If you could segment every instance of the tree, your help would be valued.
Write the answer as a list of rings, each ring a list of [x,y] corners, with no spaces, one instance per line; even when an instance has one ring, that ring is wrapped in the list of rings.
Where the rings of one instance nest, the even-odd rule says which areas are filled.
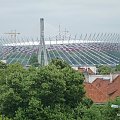
[[[96,107],[98,106],[92,105],[89,109],[85,109],[84,112],[84,116],[83,114],[82,120],[102,120],[102,117],[100,112],[98,108]]]
[[[58,69],[62,69],[66,67],[67,67],[71,68],[69,64],[68,65],[65,61],[61,61],[63,60],[56,58],[58,59],[52,59],[51,63],[50,61],[50,66],[52,64],[56,66]]]
[[[116,71],[120,71],[120,64],[118,65],[116,65]]]
[[[98,72],[102,75],[106,75],[111,73],[111,67],[103,65],[102,65],[98,67]]]
[[[30,59],[29,64],[35,67],[37,67],[41,65],[38,63],[38,59],[37,54],[33,54],[35,55],[32,55]]]
[[[117,97],[115,100],[111,101],[110,101],[103,106],[101,108],[101,113],[106,120],[114,120],[112,119],[117,120],[119,120],[119,116],[116,115],[120,112],[118,109],[114,108],[111,107],[112,104],[119,105],[120,105],[120,97]]]
[[[7,66],[5,62],[4,64],[1,60],[0,63],[0,69],[5,69]]]
[[[117,112],[118,113],[119,112],[117,109],[111,108],[111,104],[120,104],[120,98],[118,97],[115,101],[111,101],[104,105],[95,105],[90,99],[86,98],[83,84],[84,78],[83,74],[80,73],[74,70],[67,64],[63,61],[58,59],[54,59],[48,66],[41,67],[36,69],[36,68],[31,66],[29,69],[25,69],[19,64],[18,63],[9,65],[4,69],[1,69],[0,73],[4,70],[4,74],[1,74],[0,75],[0,113],[1,113],[6,117],[15,120],[96,120],[114,120],[112,119],[118,120]]]
[[[37,69],[33,67],[28,68],[30,69],[25,69],[19,64],[18,63],[10,65],[6,68],[6,74],[5,79],[1,79],[0,82],[0,106],[1,104],[0,112],[4,114],[6,116],[13,119],[18,120],[55,120],[53,119],[60,120],[76,120],[76,119],[74,111],[78,105],[83,103],[83,98],[85,97],[85,93],[83,83],[84,78],[83,74],[80,73],[74,70],[67,64],[61,60],[57,59],[51,62],[48,66],[41,67]],[[2,80],[4,80],[7,82],[2,82]]]
[[[1,113],[2,113],[6,116],[12,118],[15,114],[15,112],[18,108],[23,102],[22,100],[23,100],[22,96],[26,97],[24,95],[23,87],[24,89],[24,81],[23,81],[26,76],[27,76],[27,71],[19,64],[18,63],[14,64],[8,65],[5,71],[5,76],[1,77],[0,82],[0,102],[1,107],[0,109]]]

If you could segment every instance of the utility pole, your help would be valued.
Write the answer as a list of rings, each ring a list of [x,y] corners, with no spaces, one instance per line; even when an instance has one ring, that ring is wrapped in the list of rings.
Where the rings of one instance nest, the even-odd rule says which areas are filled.
[[[43,66],[46,65],[48,65],[48,62],[46,49],[44,37],[44,19],[42,18],[40,18],[40,41],[39,45],[38,58],[38,63]]]

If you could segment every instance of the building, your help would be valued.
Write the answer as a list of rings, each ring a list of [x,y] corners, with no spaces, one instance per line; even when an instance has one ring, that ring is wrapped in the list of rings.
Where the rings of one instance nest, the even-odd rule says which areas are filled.
[[[120,75],[119,75],[111,81],[109,78],[109,80],[101,79],[103,78],[98,78],[91,83],[90,82],[86,82],[84,83],[86,92],[86,96],[91,99],[92,99],[94,103],[104,103],[110,100],[114,100],[116,97],[120,96]]]

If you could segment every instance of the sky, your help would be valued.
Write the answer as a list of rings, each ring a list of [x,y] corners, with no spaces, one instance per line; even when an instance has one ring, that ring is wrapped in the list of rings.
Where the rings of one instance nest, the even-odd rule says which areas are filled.
[[[19,36],[24,37],[24,36],[29,37],[39,37],[40,22],[40,18],[44,18],[45,26],[45,37],[54,36],[58,34],[59,32],[59,24],[60,26],[61,33],[65,31],[65,29],[69,31],[69,34],[79,36],[80,34],[91,33],[119,33],[120,31],[120,0],[0,0],[0,35],[2,36],[4,33],[9,32],[16,30],[17,32],[21,32]]]

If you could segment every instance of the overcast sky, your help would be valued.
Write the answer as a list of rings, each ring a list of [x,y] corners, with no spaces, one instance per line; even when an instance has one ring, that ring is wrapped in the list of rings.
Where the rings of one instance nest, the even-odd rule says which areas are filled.
[[[25,36],[32,37],[30,36],[36,37],[34,36],[39,37],[39,20],[42,16],[45,20],[45,36],[53,36],[58,33],[58,29],[59,23],[61,26],[61,31],[65,31],[65,27],[72,35],[78,34],[76,35],[80,35],[82,33],[97,33],[101,32],[106,33],[104,32],[111,33],[119,33],[120,31],[120,0],[0,0],[0,35],[1,35],[6,32],[11,32],[9,31],[17,29],[16,30],[21,33],[21,36]]]

